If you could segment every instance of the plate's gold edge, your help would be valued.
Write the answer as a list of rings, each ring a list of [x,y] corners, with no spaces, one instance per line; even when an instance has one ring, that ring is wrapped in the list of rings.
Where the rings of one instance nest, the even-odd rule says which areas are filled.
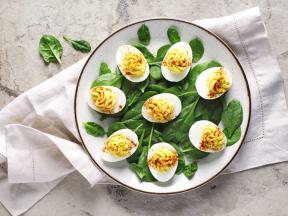
[[[107,37],[95,48],[86,61],[82,69],[77,82],[74,99],[74,116],[76,124],[77,131],[81,140],[81,144],[89,156],[91,161],[103,172],[112,179],[122,185],[129,189],[139,192],[148,194],[163,195],[173,195],[187,192],[201,187],[208,183],[217,177],[232,161],[238,153],[243,144],[245,138],[250,124],[251,112],[251,95],[249,86],[248,81],[241,64],[233,50],[231,49],[227,43],[216,34],[192,22],[187,21],[179,19],[170,18],[162,17],[158,17],[156,18],[152,18],[148,19],[140,20],[136,22],[132,22],[118,29],[112,33]],[[101,45],[110,38],[114,35],[120,31],[128,27],[144,22],[153,21],[155,20],[168,20],[173,21],[180,22],[192,25],[202,30],[211,35],[225,46],[232,55],[236,61],[240,69],[245,80],[248,94],[249,102],[249,107],[248,120],[245,132],[243,137],[241,143],[231,159],[222,169],[206,181],[201,184],[191,188],[183,190],[172,192],[167,192],[163,193],[159,192],[151,192],[138,189],[128,185],[118,180],[109,174],[97,164],[97,163],[93,158],[85,144],[82,138],[79,127],[77,117],[77,108],[76,104],[78,92],[79,84],[83,73],[90,59]]]

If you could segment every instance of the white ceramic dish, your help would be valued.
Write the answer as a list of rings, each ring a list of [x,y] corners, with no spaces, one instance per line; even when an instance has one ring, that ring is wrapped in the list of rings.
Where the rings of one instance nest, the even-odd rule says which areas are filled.
[[[84,66],[78,81],[75,98],[75,118],[79,134],[82,140],[83,146],[87,151],[91,158],[100,169],[114,180],[127,187],[142,192],[160,194],[167,194],[183,192],[196,188],[206,183],[217,176],[233,159],[239,150],[247,131],[250,118],[250,94],[248,84],[242,68],[239,62],[229,47],[218,37],[212,33],[194,24],[179,20],[171,19],[151,19],[127,25],[112,34],[101,43],[92,53]],[[243,107],[243,122],[241,128],[242,132],[241,139],[235,144],[218,153],[212,154],[205,158],[198,161],[198,170],[193,178],[189,180],[183,175],[175,175],[173,179],[165,183],[156,182],[156,183],[141,182],[133,172],[129,168],[125,161],[119,164],[108,164],[103,161],[100,156],[102,144],[106,138],[98,138],[88,135],[82,125],[83,122],[90,121],[94,121],[102,125],[107,128],[110,122],[107,120],[101,122],[98,115],[87,105],[87,97],[92,81],[97,78],[101,61],[107,62],[111,69],[116,67],[115,53],[119,46],[125,44],[131,44],[137,40],[137,29],[144,23],[149,26],[151,37],[151,41],[148,47],[154,54],[160,46],[169,43],[166,33],[168,28],[173,25],[179,29],[182,41],[189,41],[195,37],[199,37],[203,42],[205,49],[204,55],[198,63],[210,60],[217,60],[232,73],[233,81],[233,85],[227,95],[228,101],[232,99],[238,99],[241,103]]]

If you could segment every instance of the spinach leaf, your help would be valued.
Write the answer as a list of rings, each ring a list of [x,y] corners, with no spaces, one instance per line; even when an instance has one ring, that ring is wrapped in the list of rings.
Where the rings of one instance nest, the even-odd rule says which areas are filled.
[[[194,147],[191,143],[188,137],[186,140],[181,142],[180,144],[182,151],[190,160],[194,160],[201,159],[209,155],[209,153],[203,152]]]
[[[141,135],[139,139],[139,144],[137,149],[133,155],[131,155],[128,159],[127,157],[127,162],[130,163],[137,163],[141,154],[143,150],[143,141],[145,133],[145,129],[144,129],[141,134]]]
[[[197,63],[202,57],[204,53],[204,47],[201,40],[198,38],[194,38],[196,39],[192,39],[189,43],[190,46],[192,50],[193,56],[193,63]]]
[[[226,128],[225,128],[223,132],[225,133],[227,140],[227,144],[225,145],[230,146],[236,143],[241,137],[241,127],[240,127],[238,128],[237,128],[231,136],[229,136]]]
[[[150,84],[149,86],[148,84],[147,90],[152,91],[156,91],[158,93],[162,93],[166,88],[164,86],[157,84]]]
[[[127,94],[126,102],[126,106],[129,107],[134,104],[141,95],[141,91],[137,89],[132,89],[134,90],[129,91],[129,94]]]
[[[107,132],[107,136],[112,136],[110,135],[117,131],[121,129],[123,129],[127,128],[125,124],[122,122],[113,122],[113,123],[109,125]]]
[[[134,89],[134,84],[123,76],[122,81],[121,89],[125,94],[127,98],[128,94],[134,90],[133,87]]]
[[[122,79],[122,75],[117,74],[113,73],[108,73],[100,76],[95,80],[93,82],[91,88],[98,86],[114,86],[119,88],[121,87]]]
[[[154,61],[155,57],[154,56],[148,49],[148,48],[143,45],[139,43],[136,43],[132,45],[139,50],[144,56],[146,59],[148,63]]]
[[[141,181],[152,182],[156,181],[156,180],[153,176],[150,171],[147,162],[148,148],[146,145],[144,148],[143,146],[142,152],[139,158],[138,163],[132,163],[130,164],[130,168],[135,172]]]
[[[187,90],[189,91],[192,90],[196,90],[195,84],[196,82],[197,77],[205,70],[212,67],[218,67],[222,66],[219,62],[212,60],[213,61],[209,61],[202,64],[198,64],[190,70],[188,76],[187,75],[188,86]]]
[[[167,35],[171,44],[173,44],[177,42],[180,42],[181,38],[176,27],[174,26],[170,26],[172,27],[169,27],[167,31]]]
[[[106,64],[108,63],[102,62],[100,66],[99,75],[100,76],[104,74],[107,74],[112,73],[108,65]]]
[[[87,133],[96,137],[103,137],[105,135],[105,131],[101,126],[94,122],[87,122],[83,123],[83,125]]]
[[[174,142],[179,143],[188,138],[188,132],[192,124],[196,121],[195,116],[195,109],[197,105],[199,98],[200,97],[197,97],[194,102],[190,104],[183,108],[181,113],[177,119],[168,124],[166,128],[164,128],[163,133],[162,133],[165,140],[169,142]],[[174,132],[177,131],[177,133]]]
[[[137,87],[143,94],[145,90],[149,84],[149,76],[147,79],[137,84]]]
[[[182,92],[180,88],[176,86],[173,86],[169,88],[164,88],[164,91],[162,92],[166,93],[170,93],[175,95],[179,97],[180,95],[181,97]]]
[[[175,149],[178,155],[178,164],[175,174],[179,174],[178,175],[182,173],[184,171],[185,167],[185,162],[184,153],[182,153],[182,152],[178,145],[177,145],[173,143],[170,144],[175,148]]]
[[[155,80],[161,80],[163,77],[161,72],[161,68],[158,66],[152,66],[150,69],[150,76]]]
[[[154,61],[162,61],[164,58],[168,50],[171,46],[170,44],[166,44],[168,45],[161,46],[158,50],[156,56],[156,60]]]
[[[43,35],[40,40],[39,45],[39,52],[43,59],[46,64],[53,63],[60,63],[61,65],[61,57],[63,53],[63,48],[61,44],[57,38],[55,36],[51,35]]]
[[[209,100],[207,100],[200,98],[195,111],[195,115],[198,121],[199,120],[208,120],[216,124],[217,125],[220,123],[221,119],[221,115],[223,111],[223,105],[221,99]]]
[[[80,51],[84,53],[90,52],[91,51],[91,47],[90,43],[84,40],[74,40],[70,38],[66,37],[68,36],[63,36],[63,39],[70,43],[71,43],[72,47],[76,50]]]
[[[233,100],[229,102],[227,106],[225,108],[222,114],[222,121],[227,133],[228,137],[232,137],[232,136],[236,129],[240,127],[242,123],[243,119],[243,110],[240,101],[233,99]]]
[[[151,37],[149,29],[147,26],[148,25],[142,24],[138,30],[137,32],[138,38],[141,43],[145,45],[148,45],[150,42]]]
[[[185,166],[184,170],[183,172],[185,176],[189,179],[191,179],[195,174],[198,168],[198,166],[196,162],[192,162],[194,163],[191,163]]]

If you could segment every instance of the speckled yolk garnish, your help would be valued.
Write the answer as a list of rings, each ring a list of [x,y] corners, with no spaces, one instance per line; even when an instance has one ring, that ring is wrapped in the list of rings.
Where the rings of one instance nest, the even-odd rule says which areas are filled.
[[[132,149],[137,145],[131,140],[122,134],[115,134],[108,138],[108,139],[105,143],[103,150],[104,152],[108,152],[115,156],[122,157],[126,156],[130,154]]]
[[[168,148],[160,147],[160,148],[156,150],[152,156],[148,161],[149,168],[150,167],[151,167],[155,169],[159,172],[165,172],[169,171],[172,167],[174,167],[178,160],[178,157],[177,152],[169,149]]]
[[[206,126],[202,132],[202,137],[200,145],[200,150],[206,151],[209,150],[216,151],[220,151],[225,143],[225,136],[223,132],[217,127],[213,125],[208,125],[210,126]]]
[[[101,111],[105,113],[111,113],[111,115],[114,111],[115,105],[116,105],[117,95],[110,89],[106,87],[100,86],[98,86],[91,89],[91,98],[94,105]]]
[[[173,117],[174,111],[174,105],[170,102],[168,100],[162,99],[157,99],[149,98],[144,104],[145,109],[146,107],[147,113],[154,121],[159,122],[166,122],[170,121]]]
[[[209,94],[208,92],[208,97],[210,98],[214,98],[219,95],[221,95],[227,91],[230,88],[231,84],[226,73],[225,72],[223,68],[220,68],[208,76],[207,83]]]
[[[175,48],[173,49],[168,51],[168,52],[163,61],[163,65],[167,67],[171,72],[176,74],[184,72],[185,70],[186,69],[191,66],[192,62],[187,51],[183,49]]]
[[[120,68],[124,73],[124,74],[132,76],[139,76],[144,75],[146,68],[145,60],[143,54],[139,53],[134,53],[130,52],[126,54],[122,60],[121,64],[120,65],[121,68]]]

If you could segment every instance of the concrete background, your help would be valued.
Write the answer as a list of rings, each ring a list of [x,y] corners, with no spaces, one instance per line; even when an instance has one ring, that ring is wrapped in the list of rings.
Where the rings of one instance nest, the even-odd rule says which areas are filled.
[[[0,109],[21,93],[38,84],[85,56],[86,55],[74,51],[70,46],[63,42],[65,50],[61,66],[53,64],[46,66],[38,54],[38,44],[40,36],[46,32],[60,36],[66,34],[75,38],[83,38],[91,42],[94,47],[113,31],[128,23],[141,19],[159,16],[180,18],[190,21],[197,19],[221,16],[240,11],[255,6],[259,6],[266,24],[274,52],[280,64],[284,79],[288,79],[288,39],[288,0],[244,0],[238,1],[226,0],[222,1],[216,0],[147,1],[133,0],[82,0],[36,0],[0,0]],[[288,168],[286,163],[283,163],[226,176],[222,176],[199,190],[176,196],[161,197],[139,194],[128,190],[120,186],[108,186],[98,185],[91,189],[88,184],[79,174],[75,173],[61,183],[26,214],[26,216],[59,215],[79,215],[90,216],[113,215],[179,215],[216,216],[221,215],[248,216],[284,216],[288,215]],[[7,211],[0,204],[0,216],[9,215]]]

